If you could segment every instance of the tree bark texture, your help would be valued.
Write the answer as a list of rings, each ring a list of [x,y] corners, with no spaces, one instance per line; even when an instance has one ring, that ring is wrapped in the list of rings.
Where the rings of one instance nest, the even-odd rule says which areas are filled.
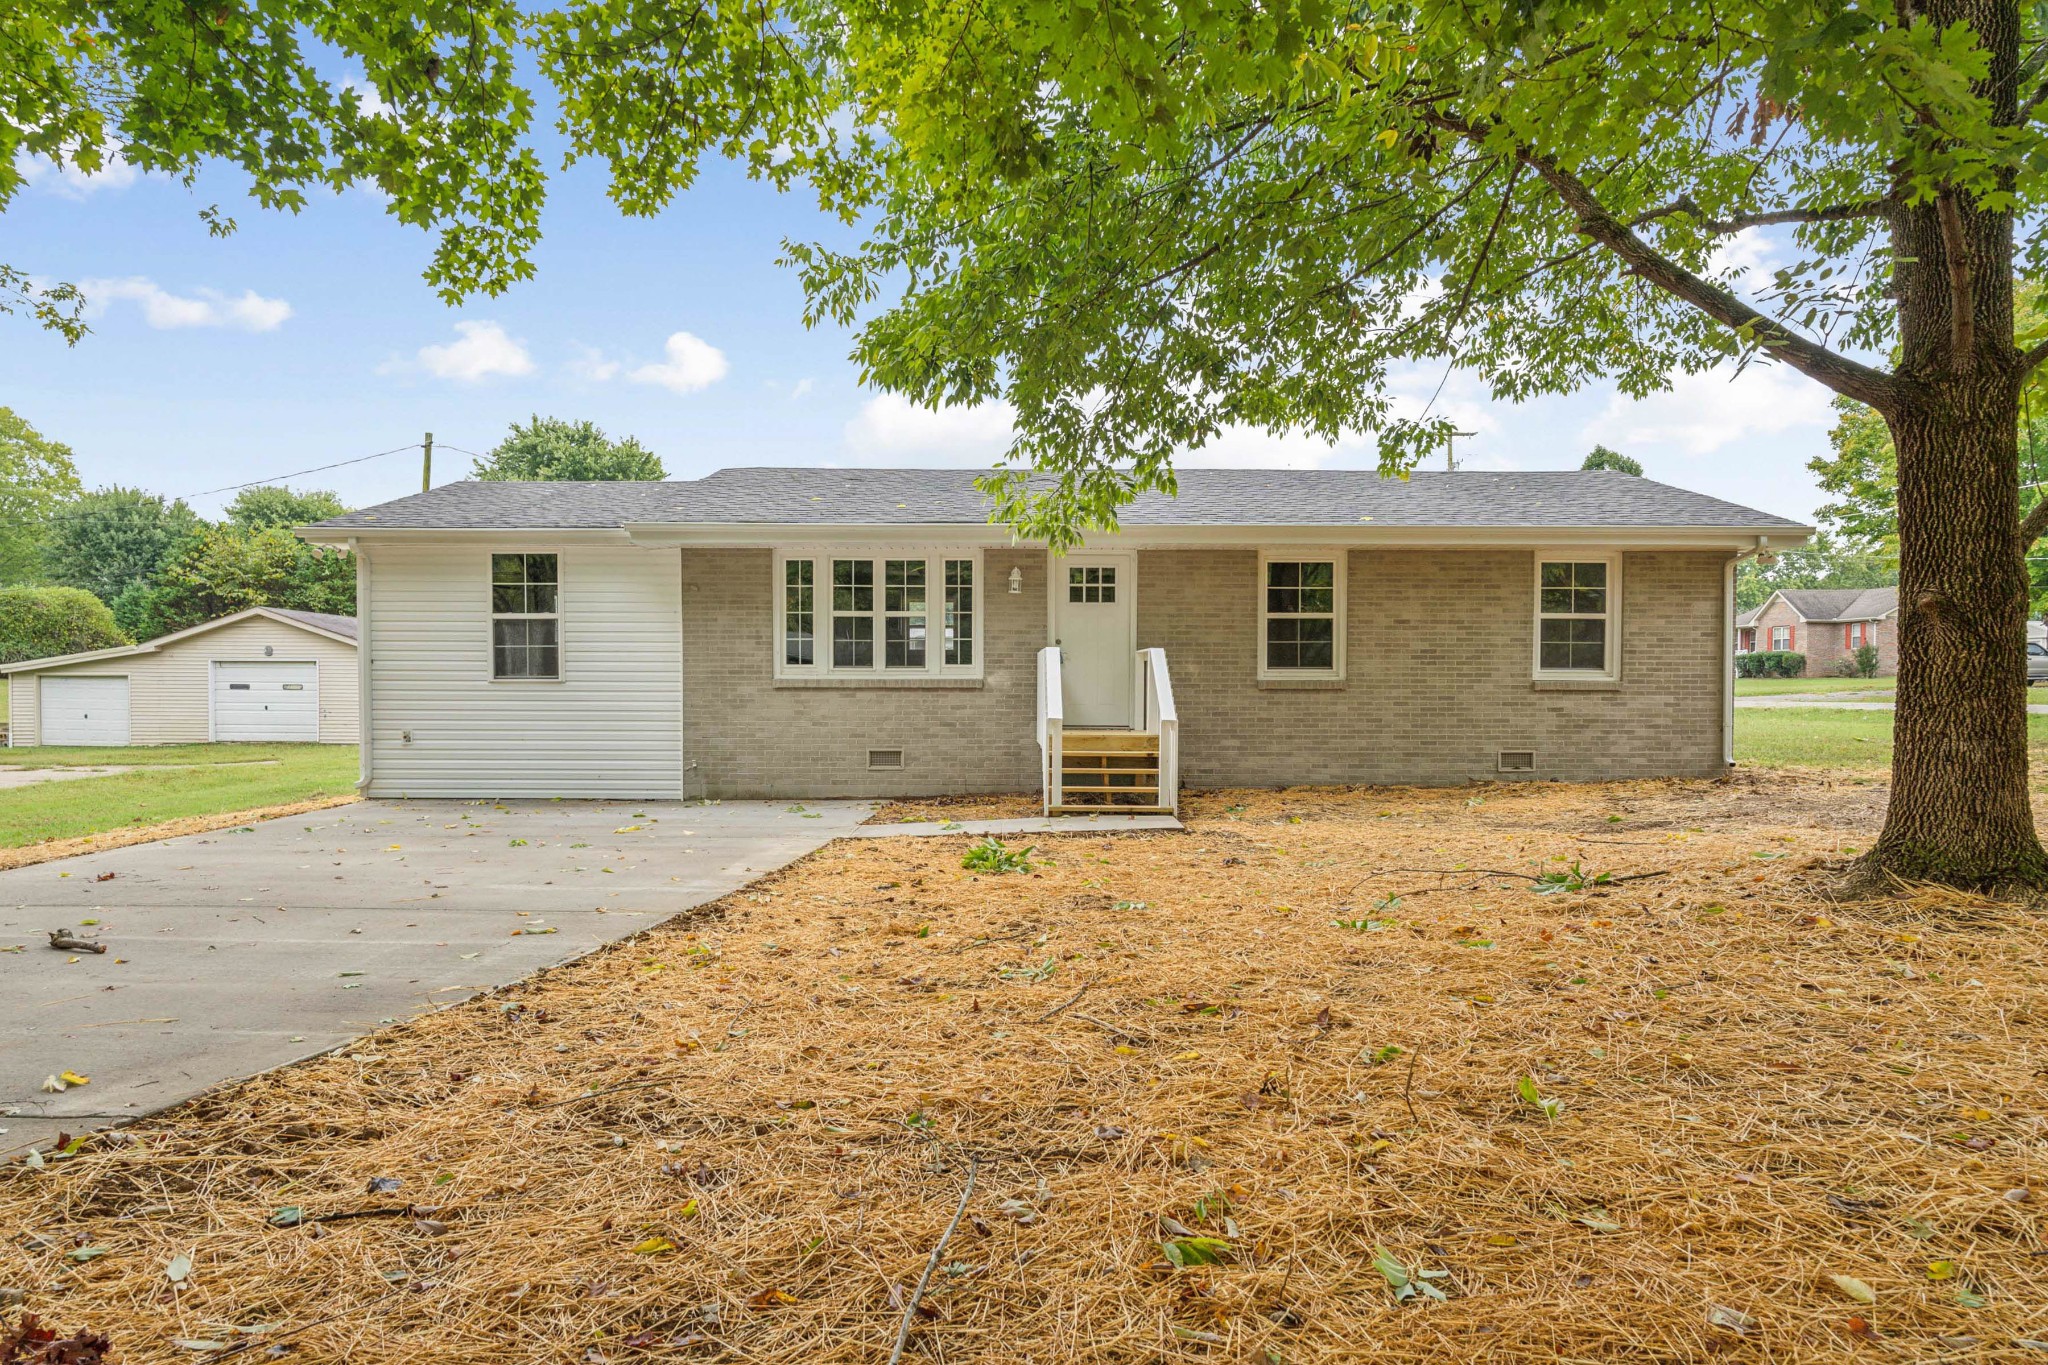
[[[2018,517],[2018,407],[2023,376],[2013,341],[2013,223],[2009,213],[1982,210],[1967,194],[1894,210],[1891,224],[1902,349],[1894,391],[1884,411],[1897,454],[1900,549],[1899,664],[1891,796],[1883,831],[1860,871],[1972,887],[2048,885],[2048,862],[2035,828],[2029,796],[2024,640],[2029,585]],[[1968,20],[1994,58],[1985,88],[2001,93],[2007,117],[2015,117],[2020,19],[2010,0],[1938,0],[1927,16],[1942,25]]]

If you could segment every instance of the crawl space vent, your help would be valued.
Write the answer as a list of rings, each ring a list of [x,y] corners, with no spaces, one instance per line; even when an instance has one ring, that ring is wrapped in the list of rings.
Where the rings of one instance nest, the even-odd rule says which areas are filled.
[[[867,765],[870,770],[897,770],[904,768],[904,751],[900,749],[869,749],[867,753]]]
[[[1532,772],[1535,768],[1535,751],[1523,750],[1505,750],[1498,753],[1498,772]]]

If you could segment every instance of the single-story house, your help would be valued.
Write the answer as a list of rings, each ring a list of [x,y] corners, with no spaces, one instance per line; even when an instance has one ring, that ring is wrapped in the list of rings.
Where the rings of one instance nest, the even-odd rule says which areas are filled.
[[[1146,494],[1122,512],[1120,529],[1059,555],[992,524],[973,469],[738,468],[693,481],[586,483],[458,482],[301,529],[305,539],[354,551],[363,634],[362,788],[378,796],[816,798],[1039,790],[1050,808],[1110,803],[1171,808],[1180,786],[1455,782],[1506,775],[1571,779],[1720,774],[1730,762],[1733,578],[1738,557],[1805,543],[1810,527],[1616,471],[1421,472],[1401,481],[1366,471],[1184,470],[1176,497]]]
[[[9,745],[149,745],[227,741],[291,741],[355,744],[360,734],[357,620],[353,617],[259,606],[135,645],[21,662],[0,668],[9,681]]]
[[[1855,661],[1857,651],[1866,643],[1878,648],[1878,675],[1896,675],[1898,658],[1897,619],[1899,590],[1894,586],[1857,589],[1779,589],[1759,606],[1737,616],[1737,652],[1788,651],[1806,655],[1805,676],[1827,676],[1836,672],[1838,664]]]

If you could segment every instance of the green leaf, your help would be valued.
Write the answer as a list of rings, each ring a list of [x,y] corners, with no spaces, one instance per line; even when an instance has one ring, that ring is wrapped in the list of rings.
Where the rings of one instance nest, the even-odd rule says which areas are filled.
[[[1196,1236],[1179,1238],[1160,1243],[1162,1253],[1175,1267],[1183,1269],[1195,1266],[1219,1264],[1226,1261],[1232,1250],[1230,1242],[1226,1239]]]
[[[276,1210],[267,1221],[273,1227],[287,1227],[299,1225],[304,1219],[303,1209],[298,1206],[286,1206]]]
[[[1829,1273],[1826,1278],[1845,1296],[1852,1300],[1866,1305],[1875,1304],[1877,1300],[1876,1292],[1865,1282],[1852,1276]]]

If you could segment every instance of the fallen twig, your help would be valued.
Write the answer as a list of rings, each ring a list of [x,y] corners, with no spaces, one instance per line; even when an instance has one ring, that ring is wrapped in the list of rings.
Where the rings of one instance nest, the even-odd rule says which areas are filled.
[[[1076,1012],[1071,1017],[1077,1020],[1091,1024],[1112,1034],[1139,1043],[1150,1044],[1156,1040],[1141,1031],[1135,1031],[1086,1015]]]
[[[584,1092],[562,1099],[531,1107],[533,1111],[545,1110],[621,1092],[665,1085],[677,1080],[690,1079],[688,1075],[672,1076],[636,1081]]]
[[[952,1217],[938,1242],[931,1252],[926,1265],[906,1306],[893,1349],[889,1357],[889,1365],[898,1365],[904,1353],[921,1300],[950,1240],[963,1216],[977,1180],[979,1157],[970,1155],[967,1178]]]
[[[69,928],[49,931],[49,948],[66,951],[79,951],[101,954],[108,952],[107,944],[74,936]]]
[[[1076,992],[1061,1003],[1035,1019],[1034,1023],[1046,1023],[1078,1002],[1096,982],[1092,979],[1083,984]]]
[[[1419,1118],[1412,1103],[1412,1084],[1415,1068],[1419,1055],[1419,1049],[1411,1049],[1404,1079],[1402,1098],[1413,1122],[1419,1126]]]

